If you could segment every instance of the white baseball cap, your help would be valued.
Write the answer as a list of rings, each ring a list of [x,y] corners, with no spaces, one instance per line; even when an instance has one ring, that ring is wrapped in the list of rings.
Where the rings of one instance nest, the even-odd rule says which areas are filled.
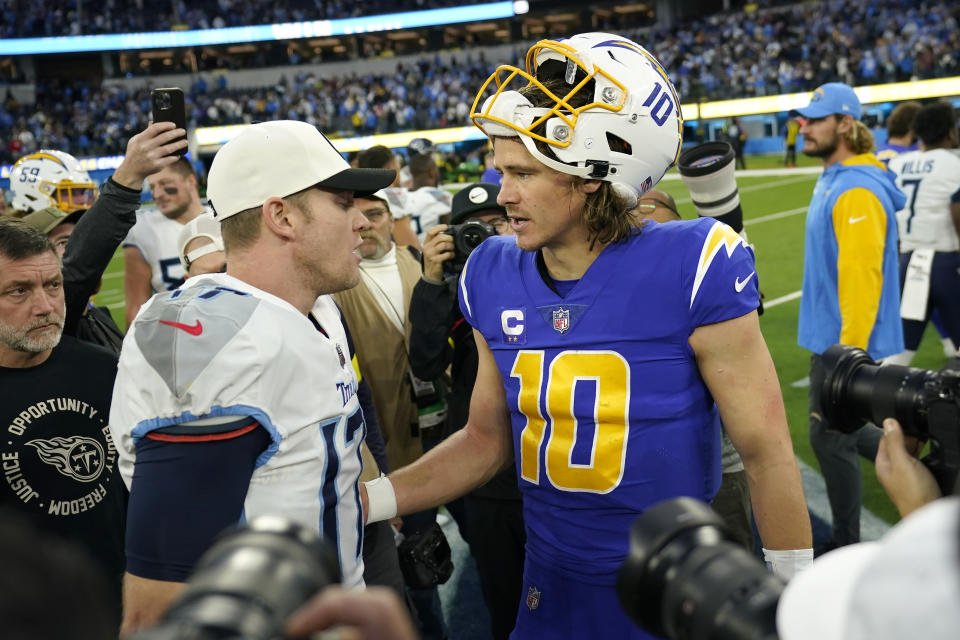
[[[952,497],[937,500],[912,514],[892,529],[879,541],[850,545],[827,553],[789,581],[779,602],[777,613],[777,629],[780,640],[902,640],[907,637],[928,640],[956,640],[960,634],[960,499]]]
[[[205,255],[218,251],[225,251],[221,235],[220,226],[211,213],[203,213],[184,225],[178,236],[179,257],[184,269],[189,269],[190,263]],[[187,253],[186,248],[193,239],[206,238],[212,242]]]
[[[314,126],[302,121],[280,120],[253,124],[223,146],[215,156],[208,174],[207,195],[215,217],[220,221],[235,214],[261,205],[270,197],[285,197],[313,186],[354,191],[356,195],[370,194],[391,184],[396,172],[390,169],[353,169],[323,134]]]

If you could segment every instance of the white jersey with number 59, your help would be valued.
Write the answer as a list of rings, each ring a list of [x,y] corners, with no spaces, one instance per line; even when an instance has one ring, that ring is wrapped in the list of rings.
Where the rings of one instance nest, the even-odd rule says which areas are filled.
[[[889,169],[897,176],[896,183],[908,198],[906,207],[897,212],[897,216],[901,253],[924,248],[931,248],[937,251],[947,252],[960,250],[960,244],[950,211],[951,203],[960,202],[960,158],[947,149],[934,149],[926,151],[915,151],[902,154],[890,160]]]

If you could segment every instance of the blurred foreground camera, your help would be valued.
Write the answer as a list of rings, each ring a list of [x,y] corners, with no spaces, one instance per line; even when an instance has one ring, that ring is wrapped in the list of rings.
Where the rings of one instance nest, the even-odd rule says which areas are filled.
[[[689,498],[677,498],[658,503],[639,516],[631,528],[629,554],[618,574],[617,592],[624,610],[642,628],[651,633],[677,640],[756,640],[776,638],[776,607],[785,583],[767,569],[765,565],[735,542],[718,515],[705,503]]]
[[[451,225],[442,232],[452,236],[454,241],[455,255],[453,259],[444,263],[443,267],[445,272],[456,274],[461,272],[470,253],[486,239],[497,234],[496,230],[491,224],[478,220],[469,220],[460,224]]]
[[[313,532],[283,518],[267,516],[255,519],[248,526],[226,534],[200,558],[185,591],[155,627],[137,634],[133,640],[267,640],[280,637],[287,618],[318,591],[339,581],[340,571],[334,550]]]
[[[905,434],[930,443],[930,453],[923,460],[935,477],[944,495],[954,493],[960,464],[960,372],[953,361],[940,372],[898,365],[879,365],[862,350],[848,345],[833,345],[822,354],[822,362],[825,372],[821,393],[821,409],[825,420],[835,429],[849,434],[869,422],[880,425],[885,418],[893,417],[900,423]]]

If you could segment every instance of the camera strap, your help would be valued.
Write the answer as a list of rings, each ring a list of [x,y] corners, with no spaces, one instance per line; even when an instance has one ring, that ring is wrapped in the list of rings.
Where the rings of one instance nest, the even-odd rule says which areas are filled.
[[[900,314],[903,319],[909,320],[922,321],[926,319],[933,258],[936,253],[933,249],[926,248],[913,250],[907,267],[901,302],[901,309]]]

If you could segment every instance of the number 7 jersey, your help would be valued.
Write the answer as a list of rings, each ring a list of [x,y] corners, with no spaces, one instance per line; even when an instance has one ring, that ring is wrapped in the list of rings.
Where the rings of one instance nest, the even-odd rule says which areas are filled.
[[[471,254],[460,281],[460,305],[466,320],[486,338],[502,378],[511,415],[515,457],[528,531],[527,553],[589,583],[609,584],[626,555],[629,529],[637,515],[657,501],[683,494],[710,501],[720,483],[719,436],[714,402],[700,376],[688,338],[698,326],[730,320],[753,311],[759,302],[753,254],[730,227],[710,219],[644,225],[641,233],[606,247],[568,294],[562,298],[544,283],[537,266],[537,253],[518,250],[512,237],[491,237]]]

